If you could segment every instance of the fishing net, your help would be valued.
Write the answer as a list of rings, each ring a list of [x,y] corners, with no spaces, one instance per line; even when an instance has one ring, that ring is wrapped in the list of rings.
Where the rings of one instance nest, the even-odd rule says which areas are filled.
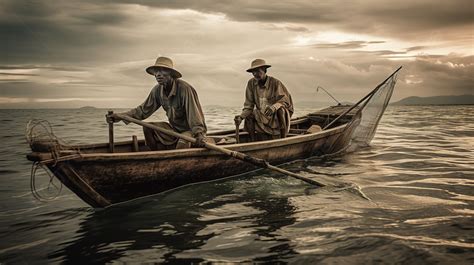
[[[51,124],[46,120],[36,119],[28,121],[26,128],[26,138],[31,148],[35,152],[50,152],[55,163],[60,156],[60,151],[66,149],[71,150],[72,148],[63,140],[57,137],[54,133]]]
[[[352,132],[350,144],[348,151],[353,151],[360,147],[365,147],[369,145],[375,134],[378,125],[388,105],[394,89],[397,79],[397,71],[392,76],[387,79],[384,83],[380,84],[373,94],[364,102],[357,115],[355,115],[353,119],[357,119],[358,126]]]
[[[64,141],[58,138],[54,133],[51,125],[48,121],[35,119],[28,122],[26,128],[26,139],[33,151],[40,152],[49,152],[51,155],[51,159],[43,161],[38,161],[34,162],[31,169],[30,184],[31,192],[36,199],[40,201],[48,201],[53,200],[58,197],[62,190],[62,183],[57,179],[51,171],[48,166],[54,167],[58,161],[62,159],[60,156],[60,152],[63,147],[68,145]]]
[[[378,125],[388,105],[396,83],[396,82],[399,69],[388,78],[384,82],[380,84],[368,95],[366,99],[360,102],[358,108],[349,122],[345,128],[345,132],[340,134],[340,136],[333,142],[331,147],[328,149],[328,153],[322,157],[336,157],[348,152],[352,152],[361,147],[365,147],[369,145],[375,134]],[[343,149],[339,147],[344,146]]]

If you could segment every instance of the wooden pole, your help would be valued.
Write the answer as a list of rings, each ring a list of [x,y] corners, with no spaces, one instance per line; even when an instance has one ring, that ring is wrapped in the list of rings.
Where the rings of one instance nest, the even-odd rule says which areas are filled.
[[[239,130],[240,132],[239,128],[239,124],[236,120],[235,123],[236,130],[235,128],[236,138],[236,142],[239,143],[240,143]]]
[[[208,143],[204,143],[205,148],[219,152],[249,163],[262,168],[267,168],[277,172],[282,173],[287,175],[298,179],[308,183],[314,185],[322,187],[326,185],[315,180],[310,179],[297,174],[274,166],[269,164],[266,160],[258,158],[253,157],[237,151],[233,151],[213,144]],[[192,143],[196,142],[195,138],[185,135],[169,130],[147,123],[128,116],[122,115],[117,114],[117,116],[123,120],[129,121],[148,128],[185,140]]]
[[[136,135],[132,135],[132,139],[133,149],[134,152],[138,152],[139,150],[138,140]]]
[[[114,129],[113,122],[109,122],[111,123],[108,123],[109,131],[109,151],[110,153],[114,153]],[[113,111],[111,110],[109,110],[108,113],[109,116],[113,114]]]

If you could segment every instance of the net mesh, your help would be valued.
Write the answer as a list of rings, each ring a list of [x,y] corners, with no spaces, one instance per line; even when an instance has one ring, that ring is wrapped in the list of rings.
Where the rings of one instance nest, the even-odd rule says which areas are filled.
[[[59,149],[61,145],[67,145],[64,141],[60,139],[54,134],[51,124],[46,120],[38,119],[34,119],[27,122],[26,128],[26,139],[32,149],[35,143],[44,143],[53,144],[53,146]]]
[[[47,164],[51,165],[54,167],[60,159],[60,150],[67,144],[54,134],[51,124],[45,120],[34,119],[28,122],[26,128],[26,139],[33,151],[42,152],[50,152],[52,159],[45,161],[38,161],[33,163],[30,176],[30,188],[33,195],[38,201],[50,201],[56,199],[60,194],[62,190],[62,182],[56,179],[54,173],[48,168]]]
[[[344,130],[346,131],[340,134],[338,138],[334,141],[328,149],[328,153],[322,157],[336,157],[348,152],[353,152],[359,148],[369,146],[369,145],[375,134],[378,125],[388,105],[396,83],[399,68],[388,78],[375,89],[373,91],[367,99],[359,103],[358,109],[346,126]]]
[[[359,123],[353,131],[351,137],[349,150],[354,150],[360,147],[365,147],[369,145],[375,134],[378,125],[388,105],[394,89],[397,79],[397,72],[378,87],[378,88],[363,104],[354,118],[358,120],[357,123]]]

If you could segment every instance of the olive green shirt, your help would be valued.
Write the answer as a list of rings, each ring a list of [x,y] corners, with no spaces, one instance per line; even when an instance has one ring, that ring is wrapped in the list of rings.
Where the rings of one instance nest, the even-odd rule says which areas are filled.
[[[174,79],[173,81],[172,88],[168,96],[165,95],[163,86],[159,85],[159,84],[154,87],[144,102],[137,107],[127,112],[127,115],[140,120],[146,119],[162,106],[165,111],[170,124],[176,131],[180,132],[191,131],[195,135],[199,133],[206,133],[207,129],[205,122],[204,115],[195,89],[188,83],[180,79]]]

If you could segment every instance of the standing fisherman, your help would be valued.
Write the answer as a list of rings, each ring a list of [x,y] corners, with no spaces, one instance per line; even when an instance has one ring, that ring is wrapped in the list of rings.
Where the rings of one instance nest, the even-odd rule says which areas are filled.
[[[172,60],[166,57],[159,57],[154,65],[146,68],[146,72],[155,77],[158,84],[153,87],[150,93],[143,103],[135,108],[121,114],[129,116],[140,120],[144,120],[150,116],[162,106],[165,111],[169,122],[156,122],[152,124],[168,130],[171,130],[185,135],[194,137],[197,141],[195,146],[200,147],[204,146],[206,132],[207,130],[203,113],[196,91],[190,84],[180,79],[182,77],[181,73],[174,68]],[[152,150],[182,149],[191,147],[191,143],[181,139],[144,127],[144,133],[146,145]],[[121,120],[117,115],[113,114],[107,116],[107,122],[117,122]]]
[[[267,69],[272,65],[268,65],[263,59],[256,59],[251,63],[251,67],[245,71],[252,73],[253,77],[247,82],[245,101],[243,110],[240,115],[235,116],[234,120],[238,126],[245,119],[244,128],[249,134],[251,141],[255,141],[258,134],[260,140],[285,138],[290,129],[290,118],[294,111],[292,99],[290,94],[282,82],[275,78],[267,75]]]

